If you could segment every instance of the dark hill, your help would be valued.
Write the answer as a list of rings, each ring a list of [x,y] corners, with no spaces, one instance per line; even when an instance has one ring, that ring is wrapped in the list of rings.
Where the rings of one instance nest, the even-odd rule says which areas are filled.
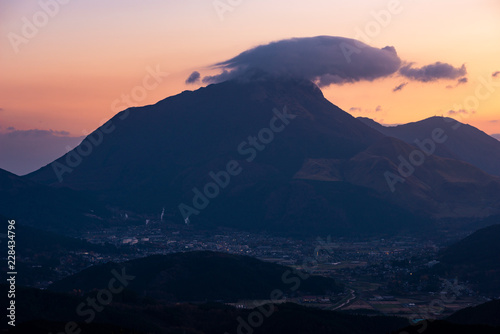
[[[210,252],[191,252],[166,255],[155,255],[118,264],[112,263],[91,267],[79,273],[52,284],[49,289],[56,291],[67,292],[78,290],[85,292],[106,288],[109,280],[113,277],[111,273],[113,269],[120,273],[124,270],[127,275],[134,276],[127,288],[142,297],[147,297],[164,301],[198,301],[215,300],[234,301],[240,299],[269,299],[270,293],[276,289],[280,289],[287,294],[297,293],[312,294],[336,294],[344,290],[342,286],[329,278],[317,276],[301,279],[287,267],[261,261],[250,257]],[[298,290],[292,290],[297,281],[301,284]]]
[[[80,315],[75,311],[82,302],[85,306],[86,297],[77,297],[45,290],[29,289],[19,287],[17,295],[17,327],[7,330],[8,326],[4,321],[0,326],[6,333],[56,333],[65,332],[65,325],[69,322],[74,322],[85,333],[149,333],[156,334],[179,333],[193,334],[198,333],[237,333],[242,320],[247,323],[250,315],[261,310],[257,309],[236,309],[226,305],[213,303],[196,305],[188,304],[164,305],[131,298],[115,295],[112,302],[104,307],[101,312],[95,312],[95,319],[87,325],[88,314]],[[423,325],[408,326],[408,319],[383,316],[368,316],[352,315],[306,307],[295,304],[286,303],[275,305],[271,316],[265,317],[261,326],[249,329],[258,334],[278,333],[324,334],[330,333],[353,334],[422,333]],[[464,313],[469,314],[471,310],[467,309],[458,312],[445,321],[427,321],[428,328],[424,332],[444,334],[467,333],[498,333],[498,329],[484,325],[490,323],[494,325],[498,315],[490,312],[481,317],[481,323],[472,325],[456,323],[453,318]],[[491,302],[477,307],[481,313],[485,307],[492,311],[496,308],[490,308]],[[268,304],[263,310],[271,310]],[[2,290],[6,285],[1,285]]]
[[[391,332],[394,334],[399,334],[403,333],[408,334],[418,334],[422,333],[433,334],[474,334],[478,333],[485,334],[496,334],[500,333],[500,329],[494,327],[483,325],[470,325],[456,324],[440,320],[435,321],[428,321],[424,324],[419,323],[413,326],[409,326],[398,331]]]
[[[77,191],[64,187],[53,187],[37,183],[0,169],[0,214],[9,219],[14,219],[19,224],[36,226],[41,229],[55,230],[66,233],[83,229],[101,227],[107,224],[104,218],[109,217],[110,213],[93,195],[86,192]]]
[[[480,324],[500,327],[500,300],[495,300],[473,307],[469,307],[458,311],[451,315],[447,320],[454,323],[461,324]]]
[[[84,322],[88,317],[87,313],[83,316],[77,314],[76,309],[82,302],[85,306],[85,299],[47,291],[20,288],[17,300],[22,301],[18,307],[16,327],[7,331],[8,325],[4,321],[0,326],[7,333],[56,333],[65,332],[65,327],[68,322],[73,322],[82,333],[131,333],[167,334],[180,333],[191,334],[208,333],[238,333],[238,327],[245,321],[248,325],[250,315],[261,311],[257,309],[238,309],[222,304],[209,304],[193,305],[186,304],[166,305],[145,303],[138,301],[133,303],[120,300],[116,296],[112,303],[103,307],[102,312],[95,312],[95,319],[89,323]],[[407,319],[380,316],[372,317],[345,314],[337,312],[319,310],[289,303],[274,305],[271,316],[265,317],[262,325],[249,329],[257,334],[278,334],[282,333],[321,334],[333,333],[346,334],[384,334],[401,327],[407,323]],[[250,332],[244,328],[240,331],[244,333]],[[271,306],[266,305],[264,310],[269,310]],[[85,311],[92,308],[88,306]]]
[[[500,242],[500,225],[493,225],[479,230],[462,240],[450,246],[443,251],[439,259],[441,263],[435,266],[435,270],[437,270],[442,274],[452,277],[458,276],[462,280],[471,282],[481,292],[498,297],[500,294]]]

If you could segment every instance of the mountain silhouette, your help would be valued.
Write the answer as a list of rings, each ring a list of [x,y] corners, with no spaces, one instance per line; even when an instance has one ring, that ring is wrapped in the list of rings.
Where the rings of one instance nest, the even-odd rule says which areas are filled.
[[[52,163],[26,176],[30,180],[58,187],[66,187],[96,193],[104,204],[138,212],[159,213],[164,207],[169,219],[180,223],[189,222],[206,226],[223,226],[303,234],[396,233],[403,230],[429,227],[428,217],[443,216],[451,217],[484,216],[498,212],[500,199],[494,195],[500,188],[500,180],[458,160],[431,157],[415,173],[399,184],[398,192],[390,192],[385,172],[397,173],[398,155],[409,155],[415,147],[398,140],[387,140],[383,134],[351,116],[324,98],[320,89],[311,82],[296,79],[254,78],[250,80],[232,80],[172,96],[153,105],[124,110],[85,139],[79,147]]]

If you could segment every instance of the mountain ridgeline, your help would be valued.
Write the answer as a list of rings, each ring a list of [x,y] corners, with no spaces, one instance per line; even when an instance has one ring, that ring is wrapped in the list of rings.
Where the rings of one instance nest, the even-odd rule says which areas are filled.
[[[296,294],[335,295],[343,291],[344,287],[333,279],[321,276],[312,276],[306,273],[298,272],[291,268],[271,263],[264,262],[251,257],[204,251],[163,255],[155,255],[122,263],[110,263],[91,267],[51,285],[50,290],[61,292],[81,291],[85,293],[106,288],[111,277],[121,277],[127,289],[135,294],[140,298],[152,298],[163,302],[236,301],[243,299],[269,299],[272,291],[279,288],[282,292],[282,296]]]
[[[436,146],[435,154],[443,157],[462,160],[482,169],[486,172],[493,175],[500,176],[500,142],[482,131],[470,125],[460,123],[451,118],[434,116],[417,122],[394,126],[384,126],[368,118],[361,117],[357,118],[367,125],[387,136],[397,138],[407,143],[414,145],[416,141],[421,141],[432,136],[432,132],[436,129],[441,129],[445,130],[446,136],[444,142]]]
[[[77,230],[107,226],[107,218],[111,217],[111,213],[97,198],[94,194],[84,191],[78,191],[64,187],[53,187],[28,180],[6,171],[0,169],[0,212],[0,216],[15,220],[20,224],[36,226],[41,229],[59,231],[67,233]]]
[[[412,167],[411,173],[402,172],[400,155],[409,163],[415,147],[395,138],[390,138],[353,117],[326,100],[317,86],[308,81],[289,79],[259,79],[248,81],[228,81],[172,96],[153,105],[124,110],[86,138],[79,147],[52,163],[26,176],[30,180],[48,185],[86,191],[97,195],[103,204],[138,212],[159,213],[164,206],[167,218],[180,224],[184,221],[201,226],[219,226],[300,234],[328,233],[333,235],[397,233],[403,231],[427,230],[432,224],[431,219],[438,217],[483,217],[500,212],[500,178],[488,174],[475,166],[454,158],[434,155],[426,156],[424,163]]]
[[[500,217],[496,217],[497,224],[483,228],[443,250],[440,255],[440,263],[433,268],[434,272],[447,277],[453,278],[457,277],[461,280],[469,282],[476,290],[489,295],[500,296],[500,244],[498,241],[500,237]]]

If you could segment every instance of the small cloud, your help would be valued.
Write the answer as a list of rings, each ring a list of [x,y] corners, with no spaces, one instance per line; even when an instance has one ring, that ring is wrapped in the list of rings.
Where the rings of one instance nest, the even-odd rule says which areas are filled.
[[[408,82],[404,82],[400,84],[393,89],[393,92],[401,91],[404,87],[408,85]]]
[[[349,112],[354,113],[370,113],[379,112],[383,110],[381,106],[379,105],[374,109],[364,109],[357,107],[351,107],[349,110]],[[375,119],[374,117],[373,119]]]
[[[71,137],[67,131],[42,130],[38,129],[22,130],[17,130],[10,125],[9,131],[0,132],[0,158],[0,168],[14,173],[19,175],[23,175],[33,171],[45,165],[67,153],[66,147],[75,148],[85,137]]]
[[[487,122],[494,124],[500,123],[500,120],[491,120]]]
[[[200,74],[198,71],[195,71],[190,74],[190,76],[186,79],[185,83],[188,84],[194,84],[199,82],[200,80],[201,75]]]
[[[464,109],[461,109],[457,110],[449,110],[448,113],[449,116],[453,116],[461,114],[473,114],[477,113],[474,111],[470,111],[470,112]]]
[[[0,112],[4,111],[4,109],[2,108],[0,108]]]
[[[56,135],[63,136],[69,136],[70,134],[70,132],[62,130],[63,131],[56,131],[50,130],[50,132]]]
[[[447,85],[446,88],[448,89],[452,89],[462,84],[464,84],[468,83],[468,79],[467,77],[463,77],[463,78],[458,79],[456,84],[455,86],[451,85]]]
[[[66,131],[45,130],[36,129],[22,130],[17,130],[16,128],[12,127],[8,127],[7,130],[10,131],[9,136],[14,137],[36,137],[36,138],[53,136],[60,137],[68,137],[70,134],[70,132]]]
[[[442,79],[455,79],[463,76],[468,74],[464,63],[460,68],[456,68],[449,64],[440,62],[436,62],[436,63],[424,66],[419,68],[413,67],[413,63],[406,64],[400,68],[399,72],[401,75],[410,79],[422,82],[427,82],[434,81]]]
[[[495,77],[500,76],[500,71],[495,71],[497,72],[492,73],[492,77]]]

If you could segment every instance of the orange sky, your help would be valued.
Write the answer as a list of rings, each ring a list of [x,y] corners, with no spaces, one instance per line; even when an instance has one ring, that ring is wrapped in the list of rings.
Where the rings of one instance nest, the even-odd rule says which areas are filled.
[[[50,129],[70,132],[72,136],[80,136],[93,130],[104,120],[114,116],[113,102],[123,94],[130,94],[136,86],[141,86],[148,69],[157,67],[170,74],[133,104],[140,105],[149,104],[187,89],[195,89],[199,86],[185,86],[184,81],[193,70],[199,70],[204,75],[214,73],[206,67],[216,62],[228,59],[253,46],[285,38],[326,35],[356,38],[358,29],[364,30],[376,21],[371,13],[386,9],[393,0],[315,1],[281,0],[275,1],[243,0],[220,18],[214,6],[215,1],[196,0],[186,1],[145,0],[71,1],[61,6],[56,0],[41,0],[42,3],[56,3],[53,16],[44,22],[40,1],[25,1],[0,2],[0,104],[0,133],[10,127],[23,130],[34,129]],[[365,42],[375,47],[394,46],[402,60],[415,62],[419,66],[441,61],[458,67],[466,63],[469,82],[452,89],[445,87],[456,82],[444,80],[431,83],[412,82],[400,92],[392,93],[394,86],[408,80],[395,76],[375,81],[327,87],[323,91],[328,99],[348,112],[350,108],[360,108],[352,115],[369,117],[384,123],[405,123],[436,115],[444,115],[457,104],[463,104],[469,96],[473,96],[481,78],[490,81],[492,73],[500,70],[500,5],[497,0],[400,0],[401,14],[395,15]],[[500,86],[463,120],[490,134],[500,132]],[[34,15],[41,23],[37,32],[15,48],[11,41],[13,34],[23,37],[24,18],[33,23]]]

